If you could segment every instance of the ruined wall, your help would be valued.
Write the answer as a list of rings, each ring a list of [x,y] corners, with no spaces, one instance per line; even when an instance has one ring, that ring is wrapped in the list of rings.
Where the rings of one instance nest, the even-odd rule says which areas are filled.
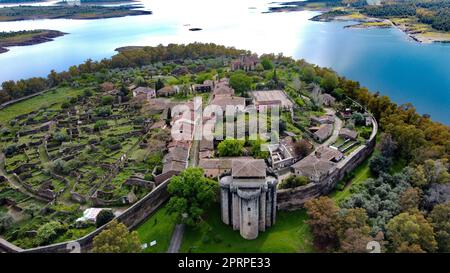
[[[291,189],[282,189],[277,191],[277,207],[281,210],[293,210],[301,208],[306,201],[316,198],[320,196],[329,194],[335,187],[338,182],[343,179],[345,175],[351,172],[366,159],[367,159],[374,150],[376,143],[376,137],[378,130],[378,125],[374,119],[372,119],[373,130],[369,139],[365,145],[359,147],[348,156],[331,174],[318,183],[311,183],[307,185],[298,187]]]
[[[146,219],[154,212],[169,198],[169,194],[167,190],[167,187],[170,180],[166,180],[157,187],[151,192],[143,198],[130,207],[115,219],[124,224],[130,229],[134,229]],[[0,251],[9,252],[40,253],[71,252],[71,248],[67,246],[69,242],[61,243],[24,250],[12,245],[5,241],[0,239]],[[86,252],[92,245],[93,238],[101,232],[107,226],[103,226],[75,241],[81,245],[82,252]]]

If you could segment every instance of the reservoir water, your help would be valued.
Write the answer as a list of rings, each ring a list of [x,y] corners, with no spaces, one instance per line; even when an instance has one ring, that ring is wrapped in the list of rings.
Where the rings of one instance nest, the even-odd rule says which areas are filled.
[[[153,10],[153,15],[136,16],[96,20],[69,20],[63,19],[8,22],[0,22],[0,31],[31,29],[53,29],[70,33],[51,42],[31,46],[10,48],[9,52],[0,55],[0,82],[11,79],[15,80],[35,76],[46,76],[52,68],[58,71],[64,70],[89,58],[98,60],[112,56],[116,47],[131,45],[152,45],[172,43],[211,42],[247,49],[260,53],[278,53],[303,59],[316,64],[329,67],[348,78],[359,81],[373,92],[378,91],[400,104],[410,102],[414,104],[420,113],[430,114],[435,120],[450,124],[450,44],[420,44],[411,40],[398,29],[353,29],[343,28],[351,22],[313,22],[308,19],[319,13],[306,11],[286,13],[264,13],[270,4],[268,0],[143,0],[144,9]],[[195,32],[189,31],[190,27],[198,27],[204,30]]]

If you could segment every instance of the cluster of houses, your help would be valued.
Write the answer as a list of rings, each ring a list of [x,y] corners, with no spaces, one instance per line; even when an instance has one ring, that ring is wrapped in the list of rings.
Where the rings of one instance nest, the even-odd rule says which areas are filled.
[[[221,190],[221,199],[222,221],[240,232],[245,239],[253,239],[258,236],[258,232],[263,231],[275,223],[276,215],[276,191],[278,178],[271,174],[284,170],[288,170],[295,175],[307,177],[312,183],[318,183],[331,174],[344,157],[344,153],[337,147],[322,144],[333,135],[338,118],[335,114],[330,112],[321,116],[311,116],[310,137],[320,145],[315,145],[305,139],[297,140],[295,135],[289,133],[276,144],[267,144],[269,156],[266,160],[256,159],[244,156],[238,157],[215,157],[214,140],[205,138],[199,141],[198,152],[198,166],[202,168],[206,177],[219,179]],[[252,91],[249,99],[236,95],[227,78],[216,80],[207,80],[200,84],[192,85],[192,91],[199,93],[211,93],[210,105],[215,105],[219,107],[225,112],[228,108],[243,109],[247,106],[254,106],[257,111],[277,106],[282,111],[289,111],[293,113],[294,104],[284,91],[280,90]],[[170,124],[172,128],[176,123],[180,134],[185,135],[182,140],[172,140],[167,144],[168,153],[164,155],[162,173],[155,177],[156,185],[187,168],[192,141],[196,123],[194,119],[195,108],[193,101],[183,104],[188,107],[191,115],[184,115],[172,114]],[[132,95],[145,95],[153,98],[173,94],[177,92],[176,88],[169,87],[156,91],[146,88],[136,87]],[[245,55],[231,64],[231,69],[253,70],[258,62],[254,56]],[[339,137],[348,140],[356,140],[358,136],[356,131],[343,127],[339,132]],[[325,106],[334,106],[335,98],[328,94],[322,94],[322,101]],[[308,153],[298,151],[296,147],[297,141],[303,141],[302,146],[308,148]],[[351,117],[351,113],[343,111],[340,115]],[[214,115],[209,119],[215,119]]]
[[[331,173],[336,167],[336,163],[343,159],[344,155],[338,149],[326,146],[320,146],[315,152],[309,155],[303,159],[291,166],[295,175],[308,177],[311,182],[317,183],[321,181]]]

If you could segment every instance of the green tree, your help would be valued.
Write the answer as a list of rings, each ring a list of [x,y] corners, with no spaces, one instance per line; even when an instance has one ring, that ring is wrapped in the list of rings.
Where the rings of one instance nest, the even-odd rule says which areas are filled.
[[[438,245],[438,250],[441,252],[450,252],[450,202],[443,204],[439,204],[435,206],[429,215],[428,218],[436,234],[436,238]]]
[[[182,172],[177,176],[172,177],[168,187],[168,191],[171,196],[167,206],[169,212],[177,215],[178,221],[186,224],[190,226],[193,226],[201,221],[201,217],[204,213],[204,209],[210,206],[214,202],[219,189],[218,183],[205,177],[202,169],[198,168],[188,168]]]
[[[109,209],[105,209],[101,211],[100,211],[96,218],[96,226],[99,227],[100,227],[109,222],[115,217],[113,211]]]
[[[433,227],[431,225],[420,212],[416,211],[411,213],[407,212],[401,213],[390,220],[387,225],[387,236],[391,243],[392,250],[396,252],[421,251],[434,252],[437,248],[437,243],[434,237]]]
[[[379,147],[380,147],[381,154],[386,157],[393,157],[395,152],[397,148],[397,144],[393,139],[391,135],[392,134],[384,133],[381,136]]]
[[[261,149],[261,145],[264,144],[264,140],[263,142],[259,137],[258,139],[250,141],[251,149],[251,155],[256,158],[260,159],[264,159],[268,157],[269,156],[269,152],[268,151],[264,151]]]
[[[244,142],[244,141],[233,139],[226,139],[219,143],[219,144],[217,148],[218,150],[219,156],[225,156],[223,157],[230,156],[241,156],[243,152]]]
[[[264,70],[269,70],[273,69],[273,64],[271,60],[267,58],[263,58],[261,61],[261,65],[263,66]]]
[[[383,172],[387,172],[389,169],[392,163],[392,160],[381,155],[375,155],[369,162],[369,167],[371,171],[374,175],[378,176]]]
[[[51,221],[47,223],[46,223],[40,227],[37,231],[36,239],[39,245],[43,245],[52,243],[65,229],[61,223],[56,221]]]
[[[305,66],[301,71],[301,79],[306,82],[309,83],[311,83],[314,79],[316,77],[316,73],[313,67],[311,66]]]
[[[419,206],[421,199],[421,190],[418,188],[409,188],[401,194],[400,199],[400,206],[402,211],[408,211],[417,210]]]
[[[306,185],[310,182],[309,178],[305,176],[298,176],[292,175],[280,182],[279,188],[282,189],[293,188]]]
[[[337,86],[339,82],[339,80],[335,73],[329,72],[327,72],[323,77],[321,82],[321,86],[325,89],[326,92],[332,92]]]
[[[130,232],[124,224],[120,223],[115,219],[108,224],[107,228],[100,232],[93,240],[93,245],[92,252],[97,253],[137,253],[141,252],[141,244],[138,235],[136,231]]]
[[[93,129],[96,131],[99,131],[107,127],[108,126],[108,122],[105,120],[97,120],[94,125]]]
[[[230,86],[239,94],[241,94],[245,96],[247,93],[247,91],[251,90],[252,80],[252,78],[248,76],[243,72],[239,71],[234,73],[230,76]]]
[[[114,101],[114,97],[109,95],[105,96],[104,95],[101,99],[101,104],[104,105],[111,105]]]
[[[349,253],[360,253],[367,252],[367,243],[374,240],[370,235],[371,228],[367,225],[368,219],[365,209],[360,208],[354,208],[350,209],[343,209],[338,213],[337,232],[341,251]]]
[[[337,245],[338,241],[337,226],[337,221],[339,209],[336,205],[333,200],[328,197],[323,196],[316,199],[313,199],[305,203],[305,208],[307,209],[307,213],[309,217],[308,224],[311,228],[314,236],[314,241],[316,246],[321,249],[333,248]]]
[[[155,90],[159,90],[164,87],[164,84],[162,80],[160,79],[162,78],[158,78],[157,82],[155,84]]]

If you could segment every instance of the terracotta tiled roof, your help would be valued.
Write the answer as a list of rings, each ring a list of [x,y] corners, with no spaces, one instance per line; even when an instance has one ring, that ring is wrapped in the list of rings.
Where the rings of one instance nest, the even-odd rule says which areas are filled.
[[[232,161],[232,176],[235,177],[243,177],[241,178],[250,177],[265,177],[266,175],[266,165],[263,159],[257,159],[243,160],[237,159]]]

